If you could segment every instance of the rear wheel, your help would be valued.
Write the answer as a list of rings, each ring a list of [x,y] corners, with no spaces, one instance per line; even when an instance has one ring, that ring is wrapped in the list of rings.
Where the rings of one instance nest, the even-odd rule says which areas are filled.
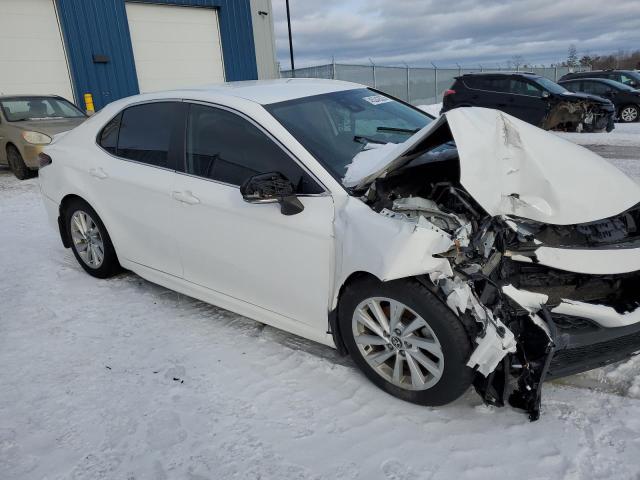
[[[98,215],[87,203],[79,199],[75,199],[68,204],[64,211],[65,224],[68,237],[71,241],[71,247],[75,257],[84,270],[91,275],[98,278],[107,278],[119,272],[121,268],[119,264],[115,250],[105,227]]]
[[[25,163],[20,153],[17,148],[10,144],[7,148],[7,157],[9,166],[12,171],[17,178],[21,180],[24,180],[35,176],[35,172],[29,169]]]
[[[620,111],[620,119],[622,122],[629,123],[637,121],[640,116],[640,108],[636,105],[628,105],[623,107]]]
[[[341,332],[348,350],[354,361],[367,377],[380,388],[401,399],[417,404],[433,406],[446,404],[458,398],[469,388],[473,379],[473,371],[465,365],[471,353],[471,343],[461,322],[447,307],[428,290],[417,282],[409,279],[403,279],[384,283],[371,280],[367,280],[348,286],[341,298],[339,308],[339,317]]]

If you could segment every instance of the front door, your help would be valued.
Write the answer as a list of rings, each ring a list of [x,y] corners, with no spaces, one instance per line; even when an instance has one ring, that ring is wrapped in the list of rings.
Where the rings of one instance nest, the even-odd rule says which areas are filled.
[[[520,78],[511,78],[509,81],[509,94],[504,111],[518,118],[537,126],[541,124],[546,112],[546,102],[542,95],[542,89],[530,82]]]
[[[326,325],[333,261],[333,222],[334,208],[332,198],[321,185],[263,130],[245,117],[226,109],[191,103],[188,117],[184,174],[177,174],[175,190],[182,207],[178,217],[177,229],[180,233],[180,248],[185,280],[310,325]],[[252,204],[243,200],[238,187],[248,178],[259,173],[282,172],[294,185],[305,210],[292,216],[283,216],[278,203]]]

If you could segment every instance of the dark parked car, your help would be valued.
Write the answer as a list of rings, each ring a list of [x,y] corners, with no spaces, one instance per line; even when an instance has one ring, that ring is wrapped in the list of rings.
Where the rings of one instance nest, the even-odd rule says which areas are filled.
[[[572,79],[585,78],[601,78],[616,81],[637,89],[640,88],[640,71],[632,70],[598,70],[594,71],[569,73],[560,78],[561,81]]]
[[[632,122],[637,121],[640,117],[640,91],[629,86],[616,81],[602,78],[582,78],[578,79],[567,80],[559,82],[562,86],[573,92],[579,92],[591,94],[606,98],[612,101],[616,108],[618,119],[623,122]]]
[[[442,112],[464,106],[477,106],[498,109],[547,130],[555,129],[569,131],[611,131],[614,127],[615,106],[608,100],[594,95],[573,93],[547,78],[531,73],[483,73],[467,74],[457,77],[451,88],[444,93]]]

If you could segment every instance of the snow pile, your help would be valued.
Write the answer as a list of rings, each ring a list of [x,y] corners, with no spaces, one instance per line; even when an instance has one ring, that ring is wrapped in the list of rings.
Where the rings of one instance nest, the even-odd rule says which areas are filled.
[[[638,158],[640,158],[640,122],[626,124],[624,123],[616,123],[614,130],[610,132],[590,133],[556,132],[552,132],[557,135],[567,139],[577,144],[586,146],[595,145],[625,147],[638,147]]]
[[[87,277],[46,221],[35,180],[20,182],[0,168],[0,366],[0,479],[240,479],[449,479],[518,478],[635,479],[640,469],[640,358],[544,386],[541,420],[531,424],[520,411],[484,407],[472,391],[450,406],[427,408],[402,402],[377,389],[357,371],[348,359],[338,357],[334,350],[301,339],[149,283],[130,273],[105,281]]]

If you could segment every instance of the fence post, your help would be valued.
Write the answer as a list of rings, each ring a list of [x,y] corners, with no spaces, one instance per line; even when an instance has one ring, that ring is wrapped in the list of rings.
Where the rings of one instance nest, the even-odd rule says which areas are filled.
[[[373,85],[374,89],[375,88],[377,87],[376,70],[376,66],[374,62],[373,62],[371,58],[369,58],[369,60],[372,66]]]
[[[332,57],[332,79],[336,80],[336,66],[335,57]]]
[[[411,100],[410,93],[411,93],[410,88],[410,68],[407,64],[406,66],[406,85],[407,99],[407,103],[410,103],[410,98]]]
[[[437,84],[438,82],[438,69],[436,65],[432,62],[430,62],[434,69],[434,99],[436,104],[438,96],[437,94],[438,88]]]
[[[557,82],[558,78],[558,68],[557,66],[558,65],[554,66],[554,81]]]

